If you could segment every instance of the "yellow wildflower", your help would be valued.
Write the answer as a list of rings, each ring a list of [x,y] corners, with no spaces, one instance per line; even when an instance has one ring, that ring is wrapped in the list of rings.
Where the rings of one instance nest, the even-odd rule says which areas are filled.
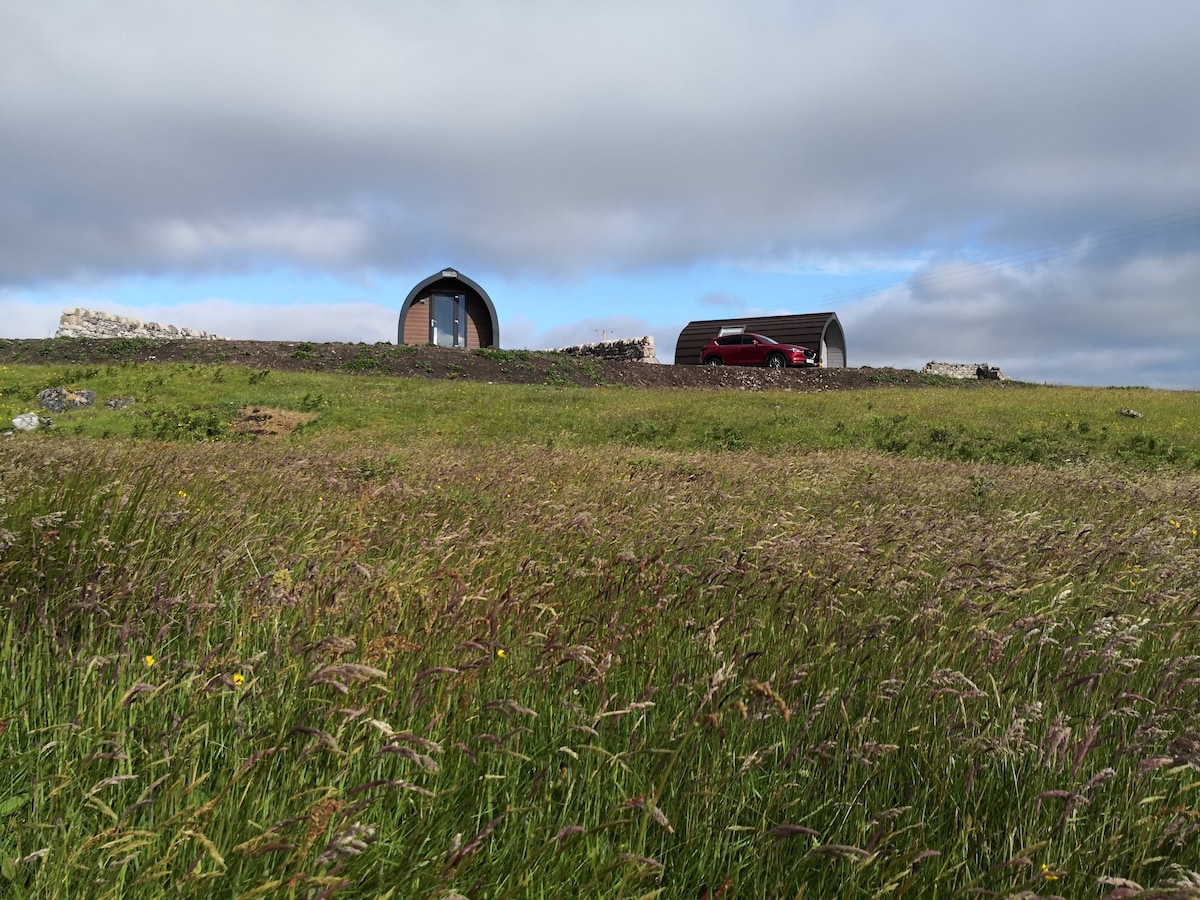
[[[153,667],[156,662],[155,656],[147,654],[144,658],[144,661],[147,667]]]
[[[232,679],[234,686],[238,687],[242,686],[245,680],[243,674],[239,672],[233,674]]]
[[[1043,863],[1041,866],[1041,877],[1045,880],[1049,881],[1058,880],[1059,876],[1056,872],[1050,870],[1047,864]]]
[[[503,648],[497,649],[497,657],[502,658],[506,658],[507,652]]]

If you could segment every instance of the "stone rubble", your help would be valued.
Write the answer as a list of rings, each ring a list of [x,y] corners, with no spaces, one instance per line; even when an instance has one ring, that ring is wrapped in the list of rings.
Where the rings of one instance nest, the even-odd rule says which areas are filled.
[[[644,336],[636,339],[616,339],[587,344],[558,348],[554,352],[567,355],[618,361],[627,361],[659,364],[656,356],[653,336]]]
[[[970,364],[958,364],[945,362],[931,361],[922,368],[921,374],[930,375],[936,375],[961,379],[973,379],[1008,380],[998,367],[991,366],[986,363]]]
[[[144,322],[131,318],[83,308],[68,308],[62,313],[55,337],[104,339],[125,338],[138,338],[160,340],[225,340],[225,338],[208,332],[171,325],[163,325],[153,322]]]

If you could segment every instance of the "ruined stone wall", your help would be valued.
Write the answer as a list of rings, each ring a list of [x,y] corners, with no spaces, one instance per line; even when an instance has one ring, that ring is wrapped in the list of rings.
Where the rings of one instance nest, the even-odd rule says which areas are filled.
[[[611,340],[588,344],[559,348],[553,351],[569,355],[620,361],[633,361],[657,364],[653,336],[644,336],[637,339]]]
[[[198,340],[225,340],[221,336],[198,330],[171,325],[163,325],[81,308],[69,308],[62,313],[56,337],[72,337],[105,339],[118,338],[141,338],[163,340],[193,339]]]
[[[997,368],[984,363],[976,364],[959,364],[931,361],[923,367],[922,374],[938,375],[963,379],[977,378],[982,379],[1007,380],[1005,375]]]

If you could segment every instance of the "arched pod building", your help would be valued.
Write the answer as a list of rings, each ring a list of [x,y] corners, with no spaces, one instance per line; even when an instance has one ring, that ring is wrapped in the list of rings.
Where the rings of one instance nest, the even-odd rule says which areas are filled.
[[[472,349],[499,346],[499,325],[494,305],[484,289],[472,280],[453,269],[447,268],[423,280],[412,289],[405,300],[399,315],[398,344],[433,344],[441,346]]]

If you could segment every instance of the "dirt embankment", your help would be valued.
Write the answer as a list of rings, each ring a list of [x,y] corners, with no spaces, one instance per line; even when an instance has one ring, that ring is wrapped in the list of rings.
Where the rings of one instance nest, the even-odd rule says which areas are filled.
[[[57,364],[68,366],[129,363],[174,363],[241,366],[259,370],[319,372],[477,381],[499,383],[595,386],[600,385],[677,388],[723,388],[747,390],[831,391],[886,386],[956,385],[973,388],[984,383],[921,374],[912,370],[885,368],[793,369],[779,371],[753,368],[660,365],[587,359],[558,353],[492,349],[466,351],[430,346],[304,342],[111,339],[107,340],[54,338],[42,340],[0,340],[0,363]]]

